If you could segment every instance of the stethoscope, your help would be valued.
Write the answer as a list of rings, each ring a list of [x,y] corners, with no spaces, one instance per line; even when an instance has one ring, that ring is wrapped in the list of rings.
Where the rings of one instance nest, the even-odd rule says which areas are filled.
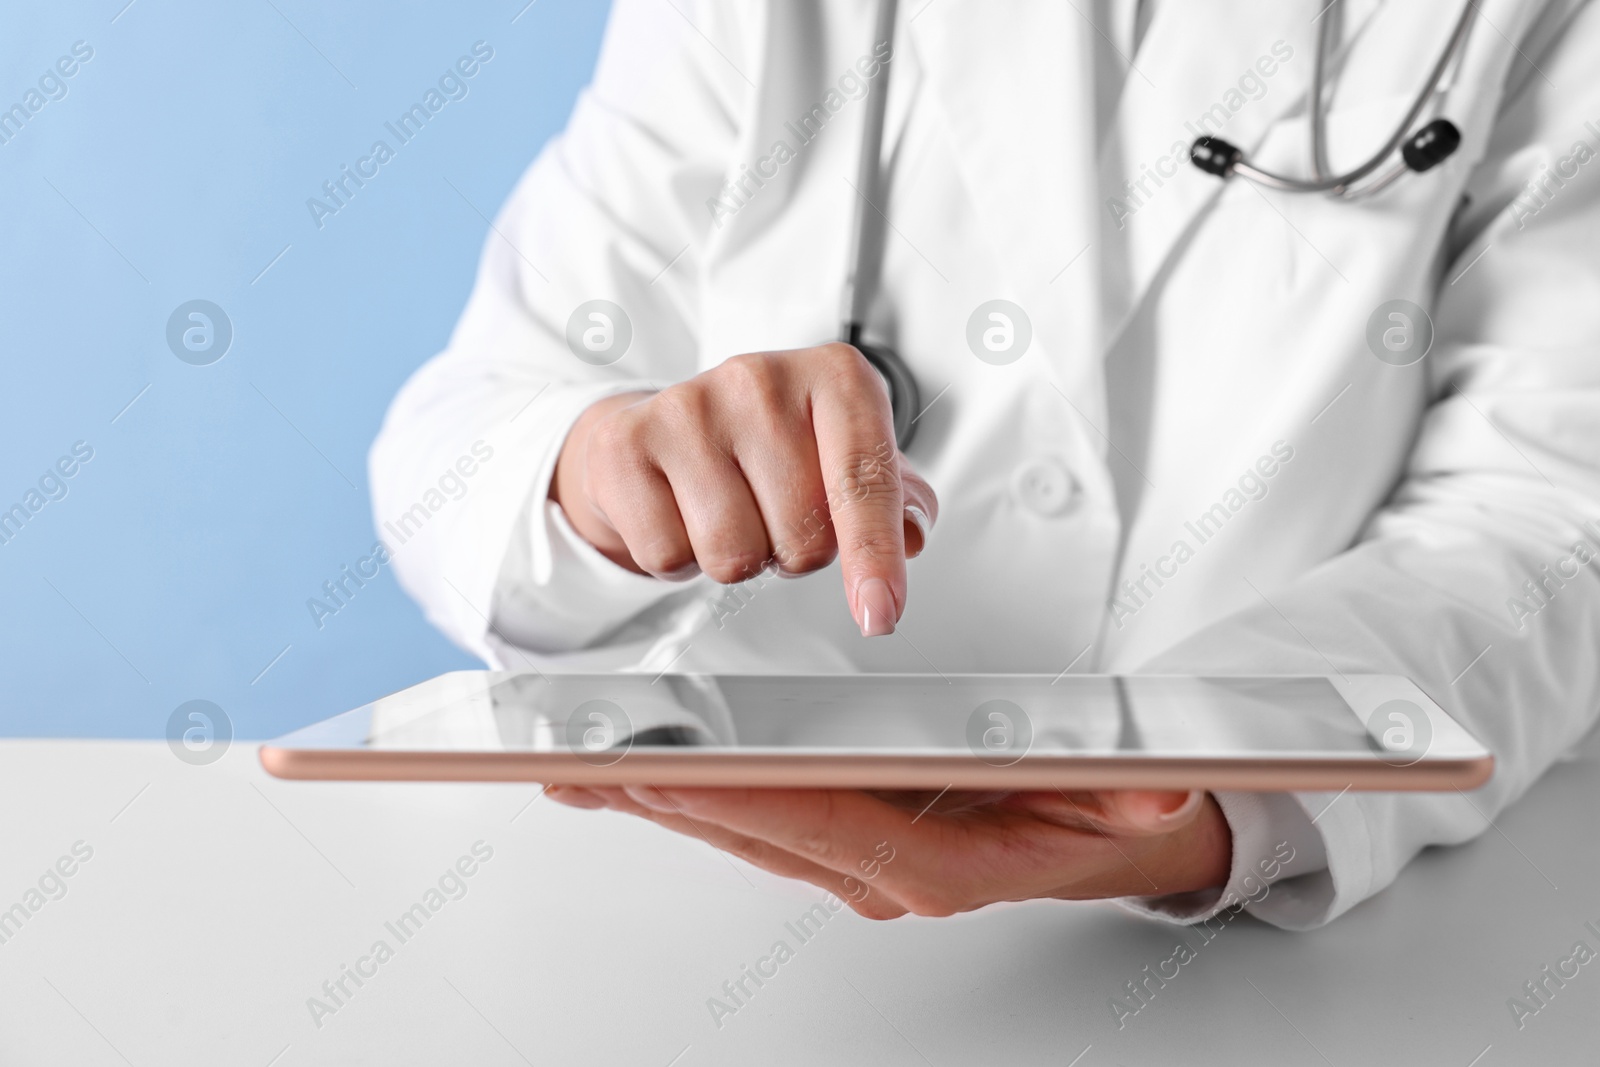
[[[1460,144],[1460,131],[1448,119],[1436,118],[1410,134],[1413,126],[1439,88],[1449,66],[1462,50],[1477,11],[1477,0],[1466,0],[1447,45],[1405,116],[1382,147],[1364,163],[1342,174],[1330,175],[1325,150],[1326,115],[1323,105],[1324,71],[1334,17],[1342,10],[1343,0],[1334,0],[1320,22],[1309,99],[1312,133],[1311,160],[1312,178],[1302,179],[1275,173],[1250,163],[1240,148],[1218,137],[1202,136],[1192,144],[1191,160],[1199,169],[1222,178],[1237,175],[1262,186],[1295,193],[1328,193],[1340,198],[1353,199],[1375,194],[1405,174],[1425,172],[1450,156]],[[1364,185],[1356,186],[1399,150],[1401,158],[1387,173]]]
[[[1465,43],[1476,12],[1476,0],[1466,0],[1448,42],[1406,115],[1380,149],[1365,162],[1343,174],[1329,175],[1325,144],[1324,71],[1333,21],[1344,1],[1334,0],[1320,22],[1308,103],[1312,122],[1311,178],[1294,178],[1253,165],[1240,148],[1218,137],[1202,136],[1191,147],[1191,161],[1202,170],[1224,179],[1235,175],[1265,187],[1293,193],[1327,193],[1346,200],[1373,195],[1407,173],[1424,173],[1450,156],[1460,145],[1461,133],[1449,119],[1437,118],[1411,132]],[[913,439],[921,412],[919,387],[907,364],[891,346],[863,341],[863,324],[875,283],[881,275],[882,226],[869,225],[869,212],[882,214],[877,204],[882,184],[880,162],[891,64],[884,64],[875,83],[869,85],[857,173],[849,268],[843,291],[841,339],[858,349],[883,378],[890,394],[897,447],[904,453]],[[873,42],[892,40],[898,0],[879,0]],[[1399,151],[1401,157],[1391,169],[1372,181],[1358,185]]]
[[[891,62],[881,65],[878,76],[869,85],[858,163],[851,236],[851,257],[842,295],[840,339],[856,348],[881,375],[889,390],[897,448],[904,453],[914,437],[920,410],[920,392],[915,378],[901,356],[890,346],[863,341],[863,324],[876,282],[881,276],[882,227],[869,225],[869,212],[876,212],[882,183],[879,165],[885,121]],[[872,43],[892,41],[898,0],[880,0]]]

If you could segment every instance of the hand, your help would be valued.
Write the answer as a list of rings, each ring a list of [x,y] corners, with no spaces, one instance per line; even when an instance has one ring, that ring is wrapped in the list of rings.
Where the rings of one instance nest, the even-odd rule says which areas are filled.
[[[773,563],[783,575],[802,575],[823,568],[839,556],[850,611],[866,637],[891,633],[906,606],[906,559],[919,554],[938,511],[935,494],[897,452],[888,393],[873,367],[851,345],[831,344],[811,349],[742,355],[656,394],[628,394],[601,401],[582,414],[562,447],[550,492],[578,533],[617,564],[668,580],[682,580],[703,572],[722,584],[745,581]]]
[[[624,811],[712,845],[773,873],[806,881],[832,892],[863,916],[882,920],[908,914],[943,916],[974,910],[995,902],[1041,898],[1080,899],[1171,894],[1225,885],[1231,865],[1231,830],[1208,792],[1033,792],[1002,794],[869,793],[849,790],[656,788],[551,786],[546,795],[569,806]]]

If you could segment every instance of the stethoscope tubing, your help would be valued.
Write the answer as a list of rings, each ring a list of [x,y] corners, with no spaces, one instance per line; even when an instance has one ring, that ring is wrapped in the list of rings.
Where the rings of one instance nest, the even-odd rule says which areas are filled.
[[[893,61],[881,65],[877,77],[868,81],[868,94],[855,181],[850,244],[851,258],[842,297],[842,318],[841,339],[849,342],[852,326],[859,332],[872,297],[869,281],[872,274],[869,251],[869,212],[879,212],[881,177],[881,158],[890,77]],[[873,43],[892,41],[898,0],[879,0]]]
[[[892,61],[883,63],[876,77],[869,81],[853,205],[849,262],[842,297],[840,340],[855,347],[880,374],[889,393],[897,448],[904,453],[914,437],[920,405],[920,393],[914,376],[901,356],[887,345],[867,343],[863,338],[864,323],[876,281],[881,275],[881,247],[877,249],[880,260],[873,261],[870,237],[875,233],[882,235],[883,225],[874,225],[872,215],[882,215],[882,148]],[[872,44],[892,42],[897,12],[897,0],[879,0]]]
[[[1314,178],[1302,179],[1277,173],[1255,165],[1242,157],[1233,163],[1228,171],[1265,187],[1291,192],[1308,193],[1329,192],[1342,195],[1352,191],[1350,187],[1375,171],[1400,148],[1442,82],[1447,70],[1464,45],[1477,12],[1476,0],[1466,0],[1447,44],[1405,116],[1384,145],[1370,158],[1350,171],[1332,177],[1322,173],[1326,165],[1324,154],[1325,114],[1322,107],[1322,78],[1325,53],[1329,36],[1329,21],[1336,13],[1330,9],[1319,28],[1316,59],[1309,99],[1312,114],[1313,160]],[[1385,187],[1405,171],[1403,167],[1378,179]],[[1334,7],[1343,6],[1341,0]]]
[[[882,213],[883,179],[881,161],[892,62],[883,64],[876,78],[869,81],[856,174],[850,236],[850,258],[841,297],[840,340],[857,348],[883,379],[890,396],[897,447],[904,453],[915,435],[920,393],[915,378],[904,360],[889,346],[864,342],[864,322],[881,272],[881,247],[875,262],[870,237],[884,228],[870,217]],[[1328,175],[1323,100],[1325,66],[1333,19],[1342,13],[1342,0],[1334,0],[1319,26],[1312,82],[1307,96],[1312,118],[1312,179],[1297,178],[1254,165],[1237,148],[1218,142],[1233,157],[1226,167],[1211,170],[1223,177],[1236,175],[1264,187],[1295,193],[1328,193],[1351,199],[1368,196],[1388,186],[1411,169],[1422,169],[1433,164],[1400,161],[1376,179],[1356,189],[1352,187],[1379,169],[1412,135],[1412,128],[1440,87],[1449,68],[1463,48],[1476,14],[1476,0],[1465,0],[1447,44],[1401,122],[1380,149],[1362,164],[1342,174]],[[873,43],[893,41],[898,0],[878,0]],[[1460,139],[1453,126],[1442,120],[1431,125],[1448,127],[1448,136]],[[1454,147],[1454,140],[1442,152],[1447,155]]]

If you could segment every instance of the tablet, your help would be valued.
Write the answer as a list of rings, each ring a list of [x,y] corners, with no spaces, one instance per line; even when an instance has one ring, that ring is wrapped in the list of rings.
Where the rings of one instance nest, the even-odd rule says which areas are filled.
[[[266,743],[259,756],[269,774],[300,779],[529,781],[552,784],[800,787],[1030,789],[1448,790],[1476,788],[1492,773],[1493,756],[1409,680],[1392,676],[949,675],[869,674],[806,676],[665,674],[573,675],[465,670],[447,674]]]

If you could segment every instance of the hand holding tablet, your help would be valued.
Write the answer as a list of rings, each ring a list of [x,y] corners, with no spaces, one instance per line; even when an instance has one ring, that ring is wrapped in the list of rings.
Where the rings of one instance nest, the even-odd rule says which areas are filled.
[[[619,810],[712,845],[780,876],[802,879],[830,892],[862,916],[883,920],[904,915],[947,916],[1001,901],[1041,898],[1074,899],[1163,895],[1220,886],[1228,879],[1232,834],[1214,799],[1206,792],[1031,791],[1005,794],[957,792],[876,795],[854,790],[561,787],[548,789],[549,797],[570,806]]]
[[[1493,757],[1408,680],[1383,676],[1252,677],[955,675],[739,676],[549,675],[472,671],[447,674],[263,746],[262,763],[276,776],[298,778],[525,780],[547,783],[550,798],[573,807],[617,809],[702,840],[770,871],[816,883],[865,916],[947,915],[1003,900],[1161,895],[1223,885],[1231,867],[1231,830],[1209,790],[1466,790],[1488,779]]]

